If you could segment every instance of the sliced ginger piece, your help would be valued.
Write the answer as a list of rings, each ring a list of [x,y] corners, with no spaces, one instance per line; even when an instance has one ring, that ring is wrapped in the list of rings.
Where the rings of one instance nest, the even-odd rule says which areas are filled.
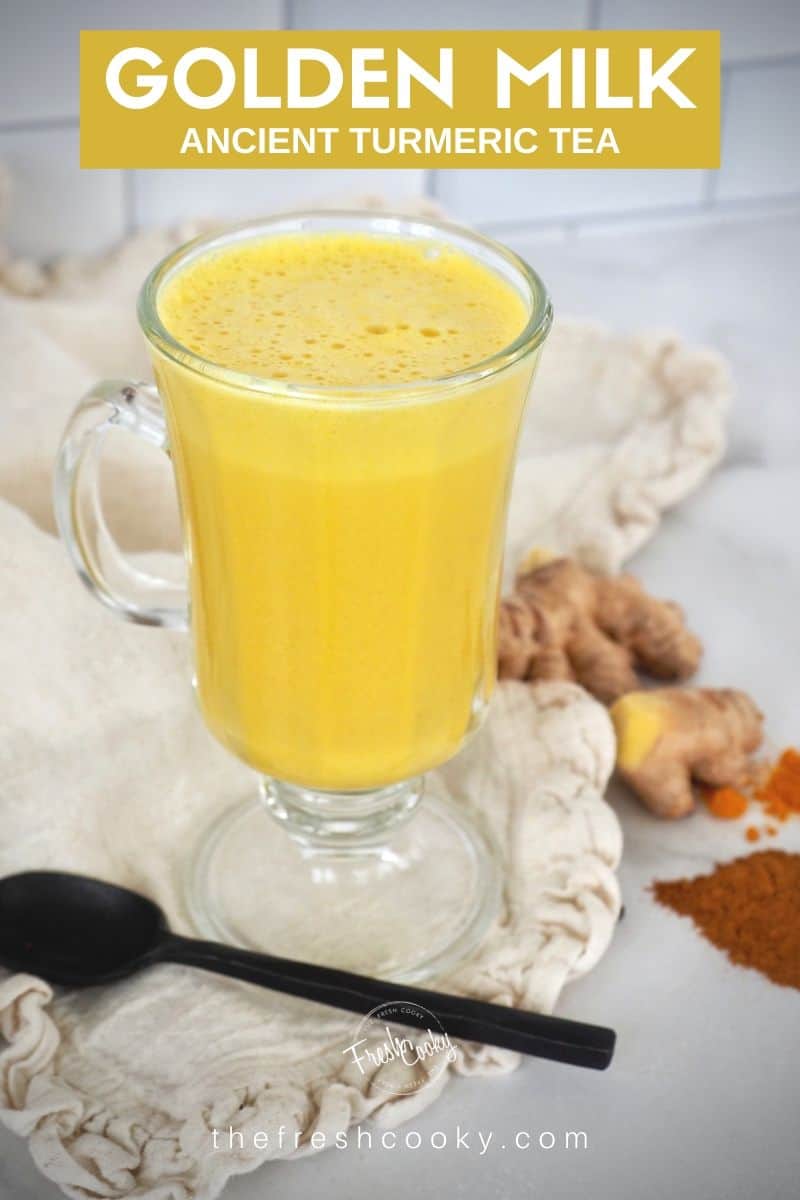
[[[620,774],[649,809],[660,817],[681,818],[695,807],[693,781],[714,787],[735,786],[746,782],[749,769],[749,756],[761,745],[763,716],[746,693],[732,689],[683,689],[632,691],[618,699],[611,707],[610,712],[617,736],[617,767]]]

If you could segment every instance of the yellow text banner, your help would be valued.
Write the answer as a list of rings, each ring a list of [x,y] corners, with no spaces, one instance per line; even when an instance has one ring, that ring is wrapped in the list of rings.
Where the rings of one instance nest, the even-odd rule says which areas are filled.
[[[81,36],[81,166],[85,168],[356,168],[360,167],[515,168],[706,168],[719,166],[720,79],[718,31],[294,31],[82,31]]]

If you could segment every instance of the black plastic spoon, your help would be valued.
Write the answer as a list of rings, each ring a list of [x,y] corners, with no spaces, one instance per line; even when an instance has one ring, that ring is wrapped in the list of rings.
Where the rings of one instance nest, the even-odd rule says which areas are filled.
[[[616,1034],[610,1029],[375,979],[332,968],[247,951],[232,946],[192,939],[171,932],[159,907],[146,897],[127,889],[84,876],[59,872],[33,871],[0,879],[0,963],[7,968],[33,973],[53,983],[76,987],[107,984],[156,963],[173,962],[200,968],[363,1015],[388,1002],[404,1006],[404,1013],[391,1016],[392,1023],[427,1028],[431,1013],[449,1036],[514,1050],[527,1055],[597,1069],[607,1068],[613,1055]]]

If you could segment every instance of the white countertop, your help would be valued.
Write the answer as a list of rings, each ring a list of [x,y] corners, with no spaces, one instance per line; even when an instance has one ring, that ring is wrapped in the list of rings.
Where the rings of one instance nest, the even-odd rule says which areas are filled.
[[[486,1195],[569,1200],[584,1193],[602,1200],[674,1200],[788,1200],[798,1188],[800,1076],[795,1055],[800,999],[795,991],[776,987],[756,973],[734,967],[683,920],[655,905],[646,888],[653,879],[703,872],[714,860],[747,852],[740,825],[714,821],[704,813],[675,825],[652,820],[626,795],[614,793],[627,839],[621,875],[626,911],[610,950],[595,971],[565,992],[560,1013],[616,1027],[619,1047],[611,1070],[603,1074],[529,1061],[510,1077],[455,1081],[437,1102],[407,1126],[423,1135],[421,1149],[333,1148],[304,1162],[278,1162],[232,1182],[224,1195],[232,1200],[323,1195],[335,1200],[379,1195],[480,1200]],[[731,359],[739,391],[727,463],[700,492],[667,518],[654,543],[638,556],[633,567],[656,593],[680,600],[707,646],[700,682],[749,689],[767,714],[769,736],[776,746],[800,742],[800,420],[797,349],[800,213],[588,235],[572,241],[507,234],[550,284],[558,311],[599,318],[620,329],[663,326],[722,349]],[[38,1175],[21,1140],[0,1129],[0,1198],[54,1200],[60,1193]],[[589,1149],[535,1148],[540,1131],[585,1130]],[[800,851],[800,819],[768,843]],[[455,1148],[456,1127],[471,1134],[472,1150]],[[514,1134],[531,1131],[532,1149],[514,1149]],[[487,1153],[479,1154],[478,1131],[495,1134]],[[430,1149],[432,1132],[447,1134],[447,1149]]]

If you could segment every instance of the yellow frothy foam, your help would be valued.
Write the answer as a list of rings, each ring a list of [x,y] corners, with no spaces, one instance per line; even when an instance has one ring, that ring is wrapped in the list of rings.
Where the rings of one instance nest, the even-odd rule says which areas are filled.
[[[431,379],[462,371],[510,345],[526,324],[526,307],[511,286],[477,261],[449,247],[365,234],[286,234],[234,244],[190,263],[165,284],[158,305],[163,324],[182,344],[209,361],[253,375],[287,380],[298,384],[361,387]]]

